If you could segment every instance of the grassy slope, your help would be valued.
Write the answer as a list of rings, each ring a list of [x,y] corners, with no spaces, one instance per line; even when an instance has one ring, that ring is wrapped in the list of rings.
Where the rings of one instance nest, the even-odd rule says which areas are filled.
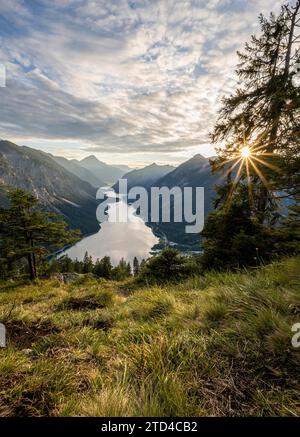
[[[63,285],[55,280],[20,285],[2,284],[0,291],[0,316],[8,328],[9,346],[0,351],[0,415],[158,415],[300,415],[300,350],[291,348],[291,326],[300,320],[300,259],[290,259],[281,263],[271,265],[253,273],[227,274],[210,274],[204,277],[194,278],[180,285],[161,288],[132,289],[132,285],[96,281],[88,278],[77,284]]]

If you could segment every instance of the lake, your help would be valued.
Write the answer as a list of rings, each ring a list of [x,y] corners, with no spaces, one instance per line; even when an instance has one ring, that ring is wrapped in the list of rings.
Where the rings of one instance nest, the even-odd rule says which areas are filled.
[[[136,216],[134,208],[128,204],[120,197],[118,202],[109,203],[107,214],[109,218],[114,217],[121,211],[126,210],[128,217],[128,222],[124,223],[108,221],[102,223],[101,228],[97,233],[84,238],[76,244],[63,252],[60,256],[66,254],[72,259],[82,260],[86,250],[95,262],[97,258],[101,259],[105,256],[109,256],[113,265],[117,265],[121,258],[132,263],[134,257],[136,256],[140,261],[149,257],[152,247],[159,242],[159,240],[141,218]],[[115,192],[111,191],[104,192],[111,200],[116,198]]]

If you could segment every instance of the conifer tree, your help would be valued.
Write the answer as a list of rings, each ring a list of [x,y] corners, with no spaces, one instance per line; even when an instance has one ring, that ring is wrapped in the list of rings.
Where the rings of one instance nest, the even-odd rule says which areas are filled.
[[[251,41],[246,44],[244,52],[238,52],[240,62],[236,70],[240,83],[238,87],[232,95],[224,99],[215,128],[212,134],[212,142],[225,144],[218,150],[218,157],[211,162],[214,171],[222,170],[224,174],[224,183],[217,188],[217,195],[215,203],[216,212],[209,215],[204,230],[204,254],[203,261],[206,266],[228,267],[253,264],[253,259],[267,259],[275,254],[280,234],[274,225],[280,222],[279,193],[284,193],[285,197],[297,195],[300,183],[300,88],[294,80],[295,70],[300,58],[300,0],[293,5],[285,4],[277,17],[272,13],[268,19],[260,15],[261,32],[260,36],[252,36]],[[227,226],[226,231],[222,236],[219,231]],[[229,223],[236,223],[236,231]],[[260,256],[254,256],[254,250],[259,252]]]
[[[133,272],[134,276],[137,276],[139,274],[140,268],[139,262],[137,258],[138,257],[134,257],[133,262]]]
[[[87,251],[86,250],[83,260],[83,273],[90,273],[92,272],[94,267],[92,257],[90,256],[89,255]]]
[[[79,237],[79,231],[69,231],[65,222],[58,220],[58,216],[54,214],[45,212],[38,209],[38,200],[33,194],[28,193],[21,189],[16,189],[9,192],[9,208],[0,208],[0,247],[1,259],[5,261],[10,271],[13,263],[25,259],[27,262],[29,274],[31,279],[35,279],[38,274],[38,266],[47,259],[47,256],[67,244],[75,242]]]
[[[279,235],[278,236],[279,243],[278,244],[278,252],[282,253],[283,255],[298,254],[300,253],[300,192],[295,197],[295,201],[290,205],[287,217],[285,217],[277,231]]]
[[[109,279],[111,278],[112,270],[112,266],[111,261],[109,256],[105,256],[100,260],[98,259],[95,264],[94,269],[93,271],[96,276],[106,278],[104,279]]]
[[[140,270],[139,268],[140,272],[144,269],[144,268],[146,265],[146,260],[143,258],[140,264]]]
[[[273,191],[288,190],[294,191],[295,179],[299,179],[299,159],[297,166],[295,160],[299,158],[300,132],[300,87],[295,86],[293,79],[296,66],[300,60],[300,52],[299,48],[300,40],[300,1],[297,0],[295,6],[288,4],[283,6],[277,18],[273,13],[267,18],[260,16],[261,32],[260,37],[252,36],[250,43],[246,44],[244,52],[238,52],[240,62],[236,71],[241,84],[230,97],[223,99],[223,104],[212,137],[213,143],[225,142],[225,147],[218,150],[219,157],[213,163],[214,169],[221,168],[227,169],[239,154],[240,150],[246,145],[252,150],[253,156],[246,160],[239,176],[240,180],[252,185],[252,210],[263,224],[268,218],[271,222],[276,215],[276,203],[273,195]],[[234,183],[228,171],[228,190],[231,194],[236,188],[238,177]],[[238,165],[232,173],[235,179]]]

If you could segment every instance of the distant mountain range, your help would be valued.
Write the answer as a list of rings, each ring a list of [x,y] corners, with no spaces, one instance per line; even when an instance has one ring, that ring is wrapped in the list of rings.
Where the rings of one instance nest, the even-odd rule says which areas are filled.
[[[201,186],[205,187],[205,216],[212,208],[212,202],[215,194],[214,187],[220,180],[220,176],[211,173],[209,159],[198,155],[180,165],[176,168],[168,165],[162,165],[152,164],[141,169],[132,170],[125,166],[111,166],[100,161],[94,156],[90,156],[80,161],[74,159],[70,160],[24,146],[19,146],[8,141],[0,141],[0,205],[7,203],[6,190],[10,187],[19,187],[36,194],[45,209],[61,214],[67,223],[73,228],[80,228],[83,234],[97,233],[99,226],[95,216],[97,204],[95,197],[97,187],[109,184],[118,192],[118,178],[127,178],[128,189],[134,186],[142,186],[149,190],[154,186],[159,187],[165,186],[171,188],[175,186],[184,187],[188,186],[192,187]],[[184,233],[185,223],[159,223],[148,223],[156,234],[178,244],[194,245],[199,244],[199,235]]]
[[[99,178],[100,183],[96,186],[98,187],[102,184],[102,180],[106,184],[113,184],[126,173],[132,170],[128,166],[122,165],[121,167],[110,165],[98,160],[95,156],[91,155],[79,161],[73,159],[71,162],[84,168],[97,178]]]
[[[20,188],[34,193],[39,199],[45,209],[61,214],[65,220],[71,227],[80,229],[85,234],[96,232],[99,228],[95,213],[96,207],[95,188],[89,184],[65,169],[47,154],[43,152],[23,146],[18,146],[8,141],[0,141],[0,182],[2,186]]]
[[[199,154],[197,154],[192,158],[178,166],[177,168],[163,177],[156,181],[155,186],[160,187],[166,187],[171,188],[176,186],[181,188],[188,187],[196,188],[197,187],[204,187],[204,212],[205,218],[213,208],[213,201],[215,197],[215,185],[219,184],[223,180],[221,175],[212,173],[209,161],[209,158],[206,158]],[[178,244],[192,246],[198,246],[200,238],[198,234],[189,234],[185,232],[185,226],[189,224],[184,221],[179,223],[172,220],[172,212],[174,208],[174,205],[171,198],[171,222],[169,223],[160,222],[157,224],[150,224],[153,230],[156,234],[165,236],[168,240]],[[195,209],[195,201],[193,201],[193,209]]]
[[[152,186],[159,180],[174,170],[176,168],[168,165],[158,165],[154,163],[150,165],[140,169],[133,170],[123,175],[122,178],[127,180],[127,184],[128,190],[134,186],[141,186],[148,189]],[[119,191],[119,186],[118,181],[113,187],[117,193]]]
[[[141,169],[134,170],[122,176],[123,179],[127,179],[127,186],[129,191],[132,186],[141,186],[145,188],[150,192],[152,187],[167,187],[171,189],[173,187],[190,187],[194,188],[199,187],[204,187],[204,211],[205,217],[213,208],[213,200],[215,196],[214,186],[222,181],[220,175],[212,174],[209,159],[199,154],[193,157],[176,168],[171,166],[162,166],[153,164]],[[156,223],[151,223],[150,219],[151,213],[151,201],[148,205],[149,211],[149,220],[148,224],[153,230],[155,234],[171,242],[182,245],[193,246],[199,246],[200,237],[196,234],[187,234],[185,231],[186,222],[179,223],[172,220],[172,212],[174,208],[172,197],[171,200],[171,222],[167,223],[160,221]],[[118,181],[113,187],[117,193],[119,190]]]
[[[105,185],[104,181],[98,176],[97,176],[93,173],[80,165],[78,161],[74,160],[69,160],[63,157],[57,156],[53,156],[49,154],[57,163],[63,167],[68,171],[77,176],[81,179],[87,182],[93,186],[93,187],[97,188],[100,186]]]
[[[63,157],[58,156],[54,156],[49,154],[55,161],[67,170],[72,173],[79,177],[83,180],[90,183],[93,186],[97,188],[101,186],[110,185],[114,183],[126,173],[130,171],[130,167],[123,165],[117,166],[109,165],[97,159],[95,156],[91,155],[79,161],[80,160],[73,159],[69,160]]]

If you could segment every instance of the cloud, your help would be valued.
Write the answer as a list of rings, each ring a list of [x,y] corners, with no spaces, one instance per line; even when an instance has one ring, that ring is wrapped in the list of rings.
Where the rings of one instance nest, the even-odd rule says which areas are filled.
[[[240,0],[143,0],[94,1],[69,0],[28,2],[14,0],[10,2],[0,2],[0,62],[5,64],[7,71],[7,88],[1,88],[0,136],[35,142],[39,139],[80,143],[83,151],[117,154],[135,154],[143,152],[169,156],[207,147],[222,95],[230,93],[236,82],[233,72],[237,59],[235,53],[258,27],[257,17],[260,12],[268,13],[278,9],[280,3],[269,0],[254,0],[247,2]]]

